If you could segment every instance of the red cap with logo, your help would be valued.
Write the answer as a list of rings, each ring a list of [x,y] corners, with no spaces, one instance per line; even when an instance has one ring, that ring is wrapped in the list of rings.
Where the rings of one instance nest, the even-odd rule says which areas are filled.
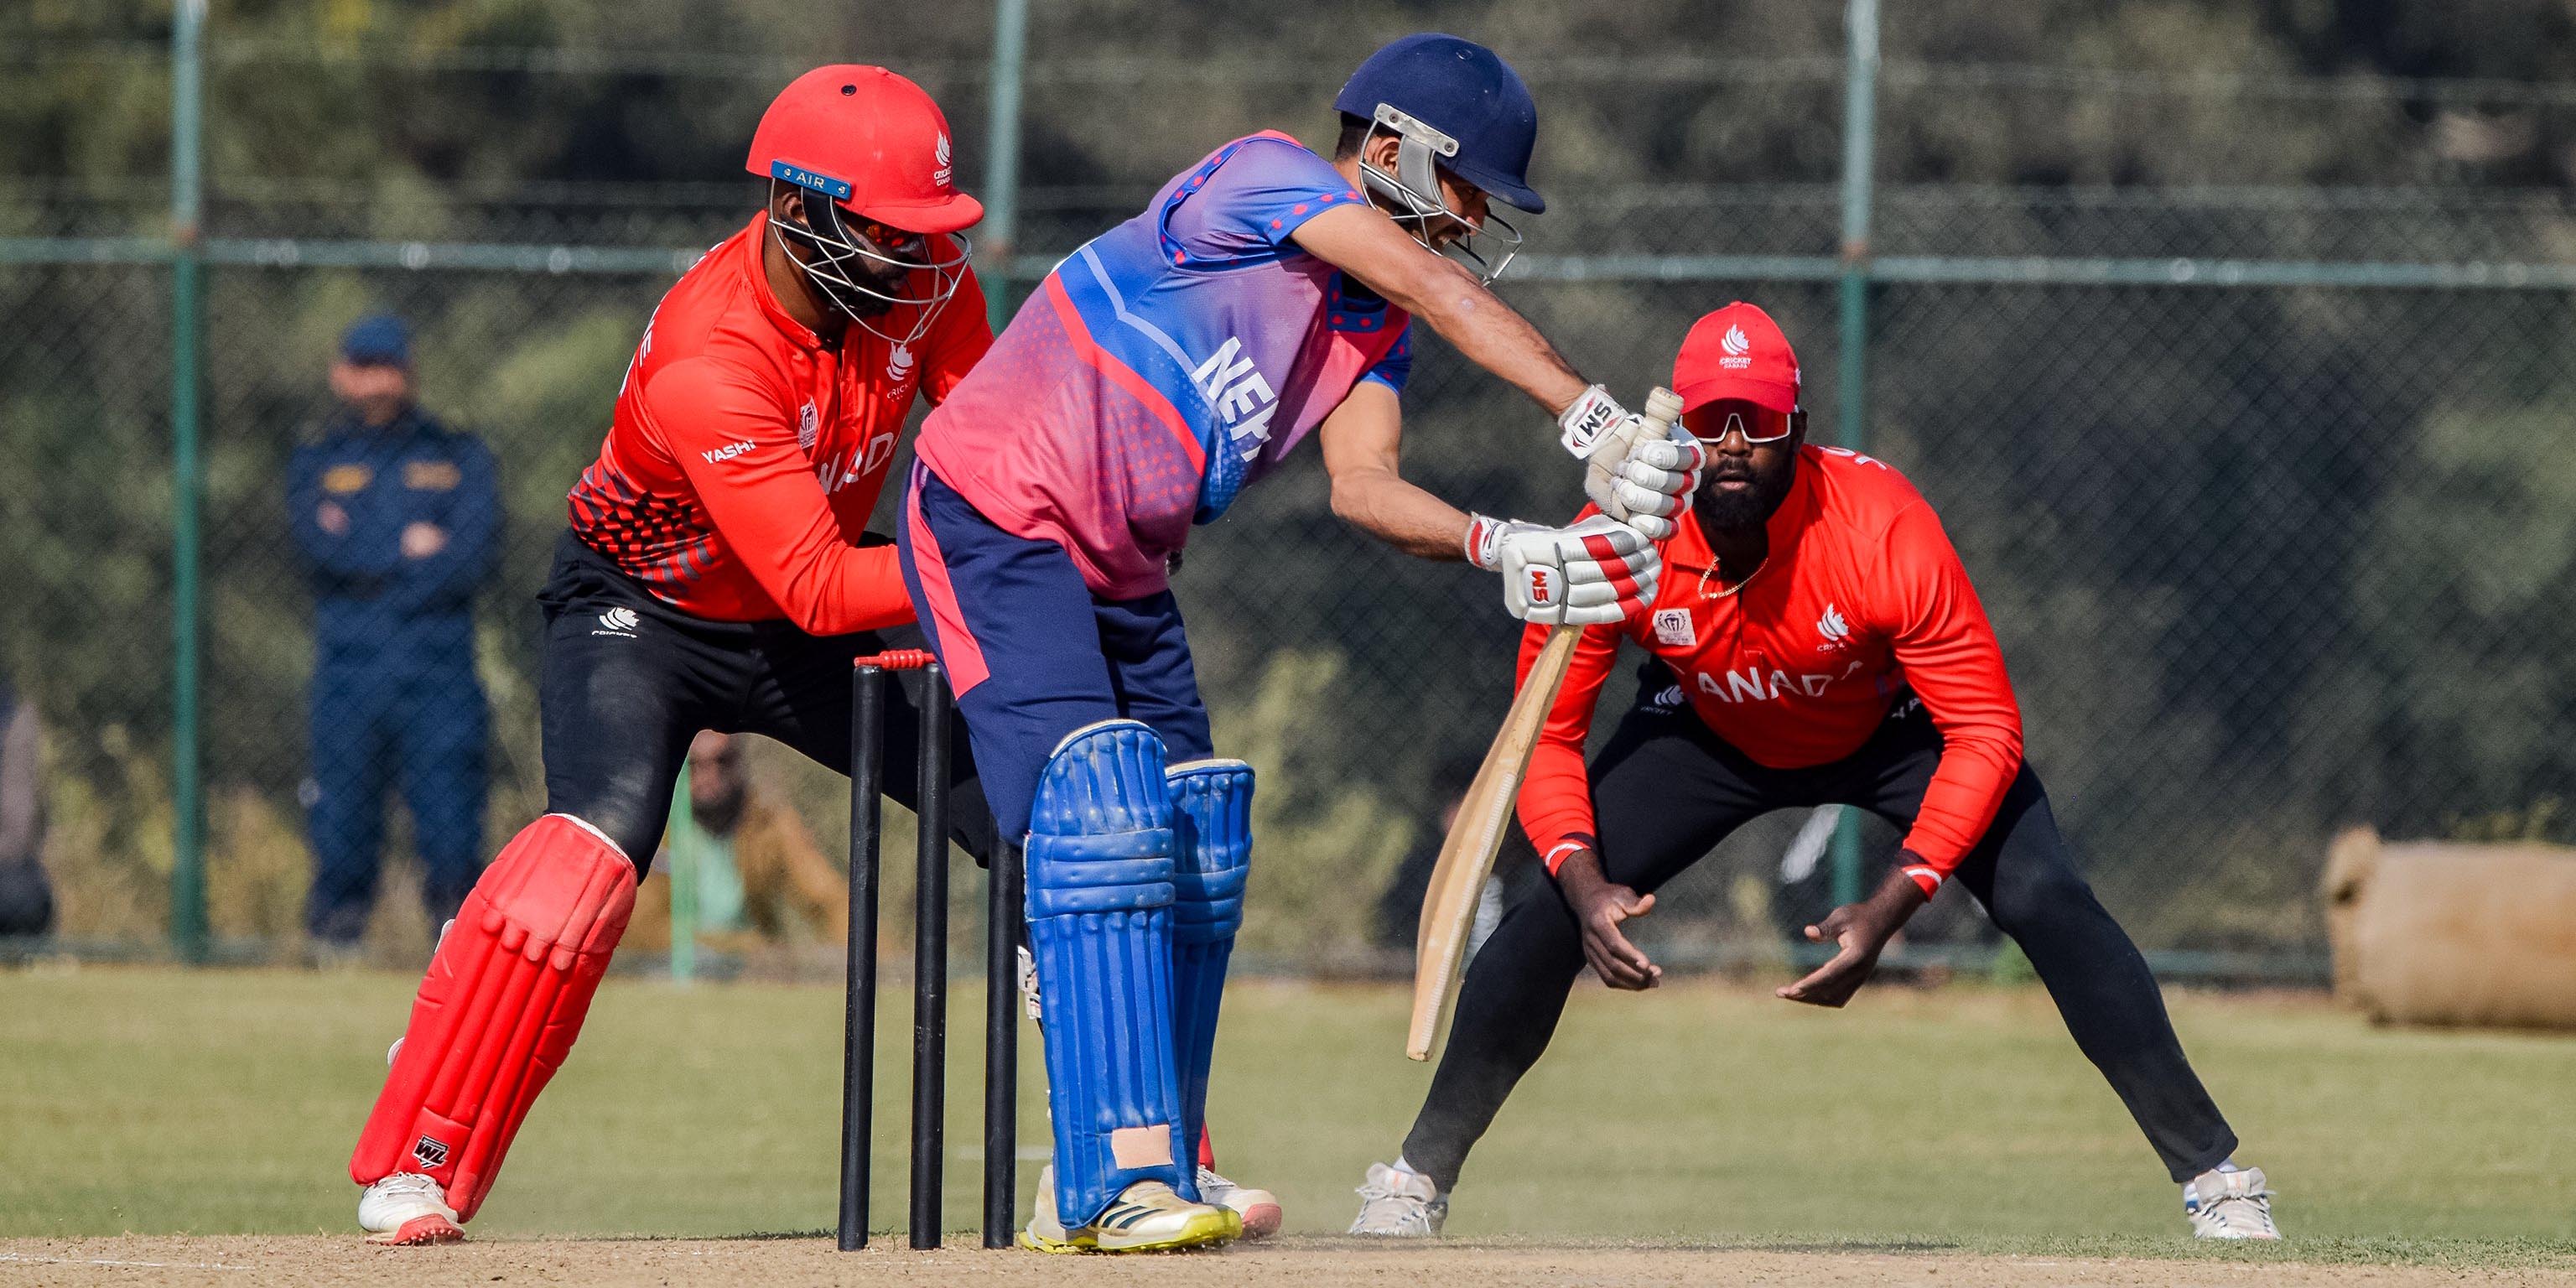
[[[846,64],[820,67],[797,78],[768,107],[753,137],[746,170],[824,193],[854,214],[907,232],[953,234],[982,218],[982,204],[954,187],[951,136],[944,115],[929,95],[911,80],[881,67]]]
[[[1703,316],[1691,329],[1681,347],[1675,364],[1672,387],[1684,401],[1686,412],[1723,399],[1741,399],[1783,413],[1797,409],[1801,382],[1797,359],[1784,333],[1766,312],[1755,305],[1738,301]]]

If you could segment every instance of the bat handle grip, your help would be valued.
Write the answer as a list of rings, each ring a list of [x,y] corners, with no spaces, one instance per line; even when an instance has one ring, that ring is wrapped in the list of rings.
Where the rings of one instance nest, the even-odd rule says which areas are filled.
[[[1649,394],[1641,414],[1657,431],[1668,434],[1684,412],[1684,405],[1680,397],[1667,388],[1657,387]]]
[[[1643,424],[1638,432],[1639,439],[1669,436],[1675,423],[1685,410],[1680,397],[1667,388],[1657,387],[1650,392],[1639,415]],[[1602,510],[1612,518],[1624,521],[1631,517],[1615,500],[1603,500]]]

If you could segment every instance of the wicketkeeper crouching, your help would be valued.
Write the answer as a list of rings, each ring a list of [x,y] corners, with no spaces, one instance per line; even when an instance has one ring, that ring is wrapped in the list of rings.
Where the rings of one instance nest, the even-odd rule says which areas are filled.
[[[491,1189],[516,1132],[571,1049],[633,908],[637,883],[659,840],[688,744],[701,730],[766,734],[841,772],[849,768],[854,656],[920,644],[891,544],[864,531],[913,401],[945,399],[992,342],[962,235],[982,208],[953,185],[946,120],[918,85],[883,68],[836,64],[800,76],[771,103],[755,132],[746,168],[769,183],[766,206],[683,275],[657,307],[621,386],[601,453],[571,490],[554,570],[538,596],[546,617],[541,705],[547,813],[518,832],[485,869],[441,938],[348,1169],[362,1189],[358,1220],[374,1242],[408,1245],[457,1241]],[[885,707],[886,795],[911,805],[919,707],[898,687]],[[981,858],[994,839],[967,755],[948,766],[956,841]]]

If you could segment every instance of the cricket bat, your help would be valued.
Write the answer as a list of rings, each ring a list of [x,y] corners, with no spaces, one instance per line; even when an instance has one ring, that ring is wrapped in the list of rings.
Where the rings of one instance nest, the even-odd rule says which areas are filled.
[[[1408,1059],[1426,1061],[1442,1036],[1460,982],[1477,905],[1509,825],[1531,755],[1568,670],[1583,627],[1561,626],[1553,628],[1515,697],[1504,722],[1462,801],[1455,821],[1436,860],[1419,919],[1414,997],[1406,1051]],[[1642,417],[1645,433],[1666,434],[1682,409],[1679,397],[1660,387],[1649,396]]]

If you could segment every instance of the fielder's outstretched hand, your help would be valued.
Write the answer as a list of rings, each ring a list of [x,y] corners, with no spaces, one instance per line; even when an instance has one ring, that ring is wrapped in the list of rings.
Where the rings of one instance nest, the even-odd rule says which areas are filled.
[[[1640,895],[1629,887],[1608,882],[1596,853],[1584,848],[1569,855],[1557,873],[1561,890],[1580,927],[1583,951],[1589,964],[1607,986],[1637,992],[1657,986],[1663,973],[1620,929],[1624,922],[1650,913],[1656,902],[1653,894]]]
[[[1834,958],[1796,982],[1776,990],[1776,995],[1786,1000],[1839,1009],[1869,980],[1887,943],[1929,898],[1900,862],[1869,900],[1837,907],[1819,923],[1804,928],[1810,942],[1832,942],[1840,948]]]
[[[1498,520],[1473,515],[1466,541],[1468,557],[1478,566],[1502,573],[1506,607],[1515,617],[1538,624],[1581,626],[1615,624],[1654,600],[1662,568],[1660,553],[1647,536],[1631,525],[1599,514],[1566,528],[1548,528],[1523,522]]]

